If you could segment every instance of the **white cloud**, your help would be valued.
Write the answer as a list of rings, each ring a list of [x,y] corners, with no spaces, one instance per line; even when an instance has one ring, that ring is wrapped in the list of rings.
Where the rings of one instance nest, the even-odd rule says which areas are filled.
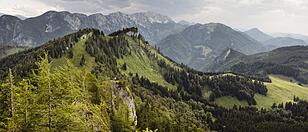
[[[38,0],[1,0],[0,3],[0,12],[7,14],[17,15],[16,14],[27,16],[33,16],[44,13],[45,12],[49,10],[64,10],[57,6],[51,6]]]

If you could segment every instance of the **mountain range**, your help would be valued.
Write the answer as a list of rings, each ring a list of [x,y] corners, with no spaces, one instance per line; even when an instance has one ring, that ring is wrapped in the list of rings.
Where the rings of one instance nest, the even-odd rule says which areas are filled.
[[[162,53],[179,63],[185,64],[198,70],[204,71],[207,64],[212,61],[218,56],[226,49],[231,48],[239,51],[246,54],[252,54],[261,52],[267,50],[263,44],[257,41],[245,34],[235,30],[225,25],[218,23],[210,23],[208,24],[196,24],[188,27],[179,33],[170,35],[158,43],[157,47],[159,47]]]
[[[156,13],[150,12],[146,12],[131,14],[130,15],[119,12],[112,13],[108,15],[97,14],[93,14],[88,16],[83,14],[66,12],[67,11],[59,12],[53,11],[49,11],[39,16],[22,20],[14,16],[4,15],[0,17],[0,37],[0,44],[10,45],[27,46],[31,46],[33,47],[38,46],[48,41],[65,35],[72,32],[78,31],[79,29],[90,28],[94,28],[99,29],[103,31],[107,34],[111,33],[124,28],[131,27],[138,27],[145,38],[154,44],[166,36],[170,34],[178,32],[184,29],[187,25],[180,24],[175,22],[170,18]]]

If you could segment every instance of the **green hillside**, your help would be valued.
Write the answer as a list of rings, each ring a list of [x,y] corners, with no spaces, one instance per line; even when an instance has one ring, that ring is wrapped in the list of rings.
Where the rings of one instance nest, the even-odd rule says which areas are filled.
[[[154,59],[153,58],[149,58],[145,52],[144,49],[140,48],[134,48],[139,45],[143,47],[147,46],[141,41],[135,40],[131,38],[127,38],[131,48],[128,55],[122,58],[117,60],[118,66],[120,67],[124,65],[126,66],[125,71],[122,67],[122,72],[127,75],[130,73],[139,75],[147,78],[153,82],[155,82],[162,86],[167,87],[169,91],[170,90],[176,90],[176,86],[171,84],[166,81],[160,72],[161,72],[159,66],[150,59]],[[156,51],[152,50],[151,53],[157,55]],[[173,63],[166,59],[166,63],[172,64]],[[145,48],[149,48],[151,47],[147,47]]]
[[[267,87],[268,91],[266,96],[258,94],[255,95],[255,99],[257,103],[256,107],[259,108],[269,108],[275,103],[277,104],[289,102],[293,102],[294,97],[299,97],[299,98],[304,100],[308,100],[308,87],[306,86],[301,86],[293,79],[292,83],[291,81],[290,83],[290,78],[278,75],[270,75],[271,83],[264,83]],[[215,102],[219,105],[224,107],[231,108],[235,105],[242,106],[248,106],[247,101],[240,101],[234,97],[230,97],[226,96],[227,97],[221,97],[216,99]]]
[[[265,110],[261,112],[252,107],[245,107],[228,109],[215,105],[214,100],[219,104],[226,102],[238,101],[234,104],[256,105],[259,101],[259,96],[264,95],[268,98],[272,97],[270,86],[266,88],[264,83],[238,74],[205,73],[196,71],[172,61],[163,55],[156,49],[150,46],[136,28],[129,28],[107,35],[95,29],[85,29],[47,43],[43,46],[17,53],[0,60],[0,78],[1,82],[0,101],[0,131],[140,131],[148,129],[162,131],[254,131],[289,130],[293,128],[304,130],[307,126],[307,119],[302,117],[308,117],[304,111],[307,109],[296,109],[300,106],[308,106],[307,102],[299,100],[288,105],[293,107],[279,107],[279,111],[288,111],[293,114],[289,115],[273,110]]]
[[[267,83],[266,85],[269,91],[267,96],[258,95],[258,93],[255,97],[256,101],[257,101],[258,107],[264,107],[268,108],[270,107],[275,103],[277,104],[286,102],[293,101],[294,97],[295,96],[305,100],[308,100],[308,87],[306,87],[298,85],[298,83],[294,82],[290,82],[290,79],[286,80],[286,78],[279,76],[271,75],[270,78],[272,82],[273,83]]]

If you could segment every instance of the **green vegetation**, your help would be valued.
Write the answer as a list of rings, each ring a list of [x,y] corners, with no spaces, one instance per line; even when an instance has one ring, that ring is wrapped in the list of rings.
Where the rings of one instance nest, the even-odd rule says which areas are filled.
[[[267,89],[268,87],[268,92],[267,96],[265,96],[257,94],[255,97],[256,100],[258,105],[256,106],[261,107],[270,108],[273,104],[274,103],[278,104],[279,103],[283,103],[292,101],[295,95],[301,99],[308,100],[308,87],[305,87],[301,86],[294,82],[290,82],[290,80],[285,80],[279,76],[271,75],[270,78],[272,81],[272,83],[266,83]]]
[[[91,71],[95,66],[95,58],[91,56],[86,52],[85,47],[86,47],[85,44],[86,41],[89,36],[90,35],[85,35],[81,37],[81,38],[75,45],[72,49],[68,49],[70,50],[69,54],[65,56],[58,59],[53,60],[52,63],[52,68],[56,68],[63,65],[67,63],[68,60],[70,60],[75,66],[80,67],[80,62],[82,57],[84,57],[85,61],[85,68],[89,71]],[[72,54],[72,58],[70,58],[70,54]]]
[[[138,42],[137,42],[131,39],[127,39],[130,41],[128,41],[130,45],[130,51],[128,55],[123,57],[122,59],[118,59],[117,62],[119,66],[123,66],[125,64],[127,68],[126,69],[121,71],[123,72],[127,75],[130,73],[136,74],[136,73],[141,76],[148,78],[150,81],[158,83],[158,84],[166,87],[170,90],[176,90],[176,86],[169,83],[165,81],[163,77],[161,71],[160,73],[158,65],[150,59],[147,55],[143,49],[135,47]]]
[[[270,75],[271,83],[265,83],[265,86],[266,84],[268,90],[267,95],[256,94],[254,97],[257,103],[256,107],[261,108],[270,108],[274,103],[278,104],[281,103],[292,102],[294,98],[295,97],[299,97],[299,98],[304,100],[308,100],[308,87],[298,85],[298,82],[294,81],[291,82],[292,79],[284,76],[278,75]],[[221,106],[228,108],[232,108],[234,104],[235,105],[242,106],[246,106],[248,105],[246,101],[239,101],[237,98],[225,96],[215,99],[215,103],[216,103],[220,106]]]
[[[227,108],[231,108],[235,105],[240,106],[248,106],[248,105],[247,101],[243,100],[241,101],[236,98],[228,96],[222,96],[224,97],[220,97],[216,99],[215,98],[215,103],[220,106],[226,107]],[[257,103],[259,106],[258,102],[259,103],[257,99]]]
[[[3,84],[2,88],[6,89],[9,87],[10,94],[5,95],[4,91],[1,91],[1,101],[8,102],[1,105],[2,107],[10,109],[10,113],[6,115],[4,114],[0,117],[1,125],[1,130],[10,131],[95,131],[93,130],[107,131],[111,130],[110,122],[106,109],[100,109],[106,107],[106,102],[102,102],[98,104],[92,103],[92,98],[88,98],[92,93],[91,88],[98,85],[93,75],[88,71],[80,70],[74,66],[69,61],[51,72],[51,66],[46,55],[43,60],[37,63],[38,68],[37,73],[33,74],[31,78],[24,79],[17,83],[11,80],[7,83],[11,85]],[[104,87],[98,87],[102,89],[107,89]],[[11,73],[8,75],[12,76]]]

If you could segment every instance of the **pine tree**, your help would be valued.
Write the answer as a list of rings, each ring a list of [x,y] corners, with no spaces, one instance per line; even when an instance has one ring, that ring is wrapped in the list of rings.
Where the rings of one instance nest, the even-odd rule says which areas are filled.
[[[31,91],[35,88],[34,87],[29,79],[24,79],[17,84],[16,95],[15,100],[16,98],[16,121],[18,125],[18,129],[22,130],[23,131],[30,131],[32,130],[32,126],[31,122],[34,118],[35,113],[34,108],[35,108],[34,99],[34,93]]]
[[[75,111],[75,104],[82,102],[82,91],[81,89],[83,85],[79,80],[82,79],[75,75],[79,73],[72,63],[68,63],[66,66],[60,67],[55,70],[51,72],[50,64],[48,61],[46,54],[45,57],[37,64],[39,68],[38,74],[35,74],[35,82],[37,85],[38,93],[38,97],[36,101],[40,105],[39,110],[42,113],[36,113],[42,116],[41,122],[44,124],[41,126],[47,126],[46,131],[54,131],[75,130],[79,128],[76,126],[81,126],[80,122],[73,120],[76,116],[74,112]]]
[[[36,102],[38,105],[38,111],[40,111],[40,113],[38,113],[41,117],[36,124],[42,124],[42,126],[46,126],[49,127],[42,130],[51,131],[52,131],[52,104],[53,102],[52,91],[53,93],[51,84],[53,80],[53,78],[50,71],[50,65],[48,60],[48,56],[46,53],[45,56],[41,61],[37,63],[38,69],[37,74],[34,74],[34,83],[38,84],[37,85],[37,95]]]

